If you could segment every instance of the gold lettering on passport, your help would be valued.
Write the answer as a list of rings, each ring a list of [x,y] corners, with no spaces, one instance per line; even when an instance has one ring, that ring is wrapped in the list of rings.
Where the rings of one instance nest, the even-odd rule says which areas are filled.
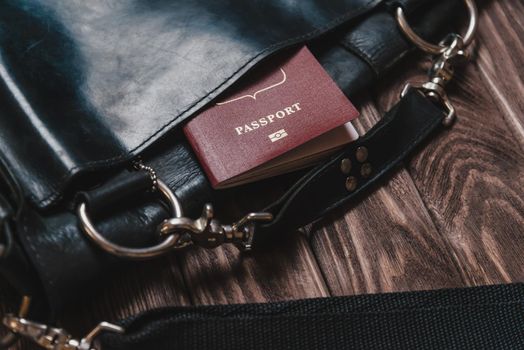
[[[290,106],[284,108],[274,113],[260,118],[249,123],[245,124],[241,126],[235,127],[236,132],[239,136],[267,126],[281,119],[285,118],[294,114],[302,110],[300,106],[300,101]]]

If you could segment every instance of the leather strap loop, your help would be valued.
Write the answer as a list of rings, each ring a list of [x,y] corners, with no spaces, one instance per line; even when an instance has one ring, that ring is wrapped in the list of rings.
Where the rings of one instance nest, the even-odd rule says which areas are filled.
[[[408,14],[416,12],[419,9],[424,6],[431,4],[435,0],[390,0],[385,2],[385,6],[392,12],[396,12],[394,11],[399,7],[403,8]]]
[[[150,176],[147,172],[141,171],[136,171],[138,172],[127,173],[126,176],[121,176],[91,191],[79,192],[74,200],[78,203],[85,202],[90,212],[94,214],[98,213],[118,203],[123,200],[131,198],[136,195],[140,195],[152,187],[152,181]]]

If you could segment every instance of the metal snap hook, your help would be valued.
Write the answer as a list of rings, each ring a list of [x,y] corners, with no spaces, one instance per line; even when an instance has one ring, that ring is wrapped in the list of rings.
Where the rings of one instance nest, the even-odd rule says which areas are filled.
[[[396,11],[396,19],[402,31],[410,41],[423,51],[435,55],[443,54],[447,49],[447,47],[442,45],[436,45],[428,42],[416,34],[408,22],[403,9],[399,6]],[[472,42],[478,26],[478,10],[474,0],[464,0],[468,10],[470,19],[468,28],[463,38],[464,47],[469,46]]]
[[[0,339],[0,349],[8,349],[17,343],[19,339],[19,335],[14,332],[10,329],[8,333]],[[27,316],[29,312],[29,310],[31,303],[31,297],[27,296],[23,296],[17,315],[19,318],[23,318]],[[1,320],[5,323],[6,316]]]
[[[100,234],[94,225],[89,216],[86,202],[81,202],[77,209],[81,229],[88,235],[90,239],[106,252],[123,258],[134,259],[149,259],[165,254],[172,250],[180,250],[192,245],[197,245],[207,248],[215,248],[226,243],[235,244],[243,252],[251,249],[254,237],[255,226],[257,222],[270,222],[273,218],[272,213],[258,212],[250,213],[237,222],[231,225],[224,225],[214,218],[212,204],[206,204],[201,217],[196,220],[184,217],[179,200],[166,184],[157,178],[156,173],[152,168],[139,163],[136,170],[144,170],[150,172],[154,187],[158,190],[170,207],[171,211],[171,218],[164,220],[158,228],[158,232],[163,241],[153,247],[139,248],[129,248],[113,243]]]
[[[178,247],[181,236],[174,234],[168,236],[160,243],[152,247],[140,248],[129,248],[118,245],[110,241],[100,234],[89,217],[86,203],[80,203],[77,209],[77,213],[80,220],[81,227],[86,234],[100,247],[107,252],[123,258],[140,259],[148,259],[162,255],[174,248]],[[176,218],[184,216],[179,200],[176,196],[165,183],[157,179],[157,187],[170,208],[171,214]]]

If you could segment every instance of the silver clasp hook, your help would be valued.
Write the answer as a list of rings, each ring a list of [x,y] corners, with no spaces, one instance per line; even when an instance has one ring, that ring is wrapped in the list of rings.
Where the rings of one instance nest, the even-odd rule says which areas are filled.
[[[124,328],[107,322],[102,322],[84,337],[80,340],[74,339],[68,332],[61,328],[56,328],[12,315],[6,315],[3,319],[3,323],[11,332],[15,334],[31,340],[45,349],[52,350],[95,350],[92,346],[95,339],[101,334],[105,332],[124,333]]]
[[[445,87],[454,76],[454,66],[467,60],[469,56],[465,50],[472,44],[478,25],[478,10],[474,0],[464,0],[469,13],[469,23],[468,28],[464,36],[456,34],[451,34],[444,40],[437,45],[432,44],[419,37],[411,27],[407,20],[402,7],[397,8],[396,14],[396,18],[400,28],[405,35],[415,46],[428,53],[436,56],[429,74],[429,81],[422,84],[407,84],[402,91],[401,95],[403,98],[410,89],[415,88],[431,98],[442,104],[446,111],[446,116],[443,121],[444,126],[450,126],[453,122],[456,116],[456,112],[445,91]]]
[[[231,225],[224,225],[214,218],[214,212],[211,204],[206,204],[200,218],[193,220],[184,216],[181,204],[178,198],[168,185],[158,178],[154,169],[139,162],[134,162],[134,168],[140,171],[147,171],[150,175],[154,187],[171,211],[171,218],[166,220],[159,225],[157,230],[161,238],[160,242],[153,246],[142,248],[133,248],[122,246],[112,242],[98,231],[91,219],[86,202],[80,202],[77,208],[77,213],[80,220],[80,226],[89,238],[105,251],[120,257],[132,259],[147,259],[159,256],[174,250],[180,250],[192,245],[197,245],[207,248],[215,248],[222,244],[229,243],[235,244],[240,250],[245,251],[251,250],[255,231],[255,222],[269,222],[274,218],[272,214],[263,212],[257,213],[250,213],[237,222]]]
[[[273,214],[263,212],[255,213],[250,213],[232,225],[224,225],[214,218],[214,211],[211,204],[206,204],[201,215],[198,219],[194,220],[185,217],[173,218],[165,220],[160,226],[159,230],[162,236],[166,236],[177,233],[185,237],[185,241],[207,248],[215,248],[226,243],[234,243],[240,250],[245,251],[251,250],[256,222],[267,222],[273,220]]]
[[[451,81],[454,76],[454,67],[457,63],[461,63],[465,61],[469,58],[469,54],[464,49],[464,43],[462,37],[456,34],[452,34],[445,40],[441,44],[452,41],[446,45],[447,49],[441,54],[433,60],[432,66],[428,74],[430,81],[420,84],[407,83],[404,87],[401,93],[401,97],[405,96],[409,90],[414,88],[423,92],[424,94],[442,104],[446,111],[446,116],[443,121],[444,126],[450,126],[456,118],[456,112],[445,90],[446,85]]]

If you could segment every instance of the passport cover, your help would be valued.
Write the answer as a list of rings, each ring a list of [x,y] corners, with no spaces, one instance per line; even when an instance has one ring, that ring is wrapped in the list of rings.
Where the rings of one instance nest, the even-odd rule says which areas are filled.
[[[321,135],[347,123],[358,116],[358,112],[355,108],[307,48],[302,48],[284,56],[280,55],[266,62],[246,76],[218,101],[210,106],[185,125],[184,131],[213,187],[218,188],[230,186],[236,184],[234,179],[255,169]],[[266,171],[266,177],[271,175]]]

